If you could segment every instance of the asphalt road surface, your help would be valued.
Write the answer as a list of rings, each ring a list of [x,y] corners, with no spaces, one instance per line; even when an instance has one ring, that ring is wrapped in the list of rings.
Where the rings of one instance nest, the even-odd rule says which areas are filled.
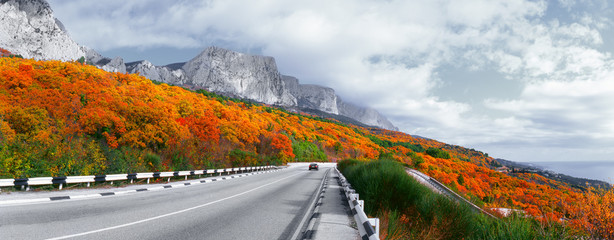
[[[0,206],[0,239],[268,239],[289,239],[297,234],[297,229],[304,218],[327,169],[326,165],[321,165],[320,171],[309,171],[306,164],[271,173],[261,174],[221,181],[159,191],[148,191],[116,196],[109,196],[92,199],[57,201],[23,205]]]

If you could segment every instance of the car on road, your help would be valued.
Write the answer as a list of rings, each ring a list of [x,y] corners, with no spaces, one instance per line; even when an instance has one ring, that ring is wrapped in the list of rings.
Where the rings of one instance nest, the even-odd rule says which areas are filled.
[[[314,163],[311,163],[309,166],[309,170],[316,169],[314,170],[319,170],[319,168],[318,164]]]

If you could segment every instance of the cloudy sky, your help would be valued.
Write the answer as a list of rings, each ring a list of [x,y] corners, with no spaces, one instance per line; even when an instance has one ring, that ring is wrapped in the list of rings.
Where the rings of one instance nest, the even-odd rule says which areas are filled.
[[[127,61],[146,59],[158,65],[187,61],[208,46],[214,45],[246,53],[274,56],[282,74],[297,76],[302,83],[314,83],[334,88],[341,97],[353,102],[378,109],[403,131],[487,152],[492,156],[518,161],[614,161],[614,8],[605,0],[566,0],[536,1],[514,0],[320,0],[298,1],[276,0],[257,1],[219,0],[196,1],[50,0],[55,16],[60,19],[76,42],[90,47],[109,57],[122,56]]]

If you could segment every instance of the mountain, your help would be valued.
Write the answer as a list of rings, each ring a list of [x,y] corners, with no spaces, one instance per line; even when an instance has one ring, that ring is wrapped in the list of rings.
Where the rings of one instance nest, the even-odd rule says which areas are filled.
[[[178,63],[165,66],[156,66],[147,60],[125,63],[121,57],[109,58],[101,55],[92,49],[79,45],[71,39],[60,21],[53,17],[53,12],[47,2],[43,0],[0,0],[0,47],[27,58],[42,59],[75,60],[85,57],[87,62],[109,72],[136,73],[155,81],[197,89],[205,89],[209,91],[237,98],[247,99],[263,103],[301,110],[310,109],[322,116],[330,114],[343,116],[335,119],[351,118],[363,124],[391,130],[399,130],[376,110],[362,107],[342,101],[332,88],[309,84],[300,84],[298,79],[280,74],[274,57],[250,55],[216,47],[209,47],[186,63]]]
[[[337,100],[337,106],[339,110],[339,114],[345,116],[349,117],[368,125],[381,127],[381,128],[398,131],[398,129],[384,116],[375,110],[371,108],[367,108],[358,106],[351,103],[346,102],[342,101],[342,99],[338,97]]]
[[[389,120],[374,109],[362,107],[344,101],[337,95],[335,93],[334,89],[317,85],[307,84],[300,84],[297,78],[290,76],[283,76],[286,86],[290,91],[291,94],[297,98],[297,106],[302,109],[312,109],[331,114],[338,115],[353,119],[365,125],[378,127],[390,130],[398,130]],[[310,113],[318,115],[322,117],[331,118],[323,114],[319,114],[315,112],[309,111]],[[339,118],[333,117],[331,117],[337,119]]]
[[[390,130],[398,130],[387,118],[373,109],[358,106],[344,101],[335,93],[334,89],[312,84],[301,84],[297,78],[291,76],[283,75],[279,72],[274,58],[265,56],[258,56],[240,53],[217,47],[208,47],[197,56],[185,63],[176,63],[163,66],[156,66],[146,60],[128,63],[124,65],[118,64],[121,58],[116,58],[112,60],[108,58],[94,58],[89,61],[108,71],[119,72],[137,73],[149,79],[169,84],[183,86],[195,89],[202,89],[237,98],[247,99],[268,104],[290,108],[327,118],[332,118],[345,122],[354,124],[359,123],[364,126],[374,126]]]
[[[290,76],[282,76],[284,81],[285,85],[293,96],[297,99],[297,106],[300,108],[316,109],[328,113],[335,114],[339,114],[337,103],[337,96],[332,88],[323,87],[318,85],[304,84],[299,84],[299,80],[297,78]]]
[[[285,106],[292,106],[296,105],[296,98],[290,94],[285,86],[280,73],[277,70],[276,62],[273,57],[254,56],[240,53],[217,47],[208,47],[200,54],[185,64],[182,69],[185,71],[188,78],[187,84],[195,88],[204,88],[212,92],[220,92],[269,104]]]
[[[150,62],[146,60],[141,61],[126,63],[126,70],[130,73],[138,73],[143,76],[149,79],[170,84],[175,85],[185,85],[187,77],[182,69],[175,69],[164,66],[164,67],[155,66]],[[181,63],[182,67],[185,63]]]
[[[43,59],[75,60],[81,57],[86,56],[87,48],[80,46],[70,38],[60,21],[53,17],[53,13],[48,3],[43,0],[0,0],[0,46],[14,53],[22,56],[26,58]]]

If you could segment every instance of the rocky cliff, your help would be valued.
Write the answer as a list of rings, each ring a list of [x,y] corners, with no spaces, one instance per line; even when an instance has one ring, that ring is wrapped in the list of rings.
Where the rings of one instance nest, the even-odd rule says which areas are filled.
[[[280,74],[277,70],[276,62],[272,57],[254,56],[240,53],[216,47],[209,47],[200,54],[185,64],[182,69],[184,70],[187,77],[187,84],[197,88],[204,88],[210,91],[224,93],[242,98],[250,99],[269,104],[288,106],[296,105],[296,98],[289,94],[285,87]]]
[[[86,56],[86,50],[71,39],[65,30],[61,22],[53,17],[53,13],[48,3],[43,0],[0,0],[0,46],[16,54],[21,55],[26,58],[43,59],[74,60]]]
[[[299,80],[297,78],[290,76],[282,76],[286,86],[291,94],[297,99],[297,106],[301,108],[307,108],[314,109],[325,112],[335,114],[339,114],[337,106],[337,96],[332,88],[323,87],[318,85],[304,84],[299,84]]]
[[[367,125],[376,126],[386,129],[398,131],[398,128],[393,125],[387,118],[375,110],[370,108],[362,107],[358,106],[354,104],[342,101],[342,99],[338,97],[337,100],[337,107],[339,110],[339,115],[341,115],[354,119]]]
[[[138,73],[152,80],[170,84],[190,87],[196,89],[203,89],[235,97],[248,99],[268,104],[301,109],[311,109],[329,114],[339,115],[351,118],[368,125],[395,130],[397,129],[383,116],[373,109],[365,108],[344,102],[336,95],[333,89],[317,85],[301,84],[297,78],[280,75],[274,58],[240,53],[217,47],[209,47],[188,62],[172,64],[165,66],[156,66],[145,60],[126,64],[121,57],[109,58],[101,55],[92,49],[81,46],[72,40],[59,20],[55,19],[48,3],[43,0],[0,0],[0,46],[26,58],[68,60],[75,60],[85,56],[87,62],[107,71],[127,73]]]
[[[153,65],[152,63],[146,60],[142,60],[144,61],[134,62],[126,64],[126,70],[130,73],[137,73],[149,79],[174,85],[186,85],[187,81],[186,80],[187,78],[184,71],[181,69],[172,69],[171,67],[163,66],[162,67]]]
[[[388,119],[375,110],[370,108],[362,107],[343,101],[340,97],[336,95],[334,89],[317,85],[307,84],[300,84],[297,78],[290,76],[283,76],[286,86],[292,95],[296,97],[297,101],[297,107],[302,108],[313,109],[324,112],[348,117],[369,126],[375,126],[386,129],[393,130],[398,130]]]

